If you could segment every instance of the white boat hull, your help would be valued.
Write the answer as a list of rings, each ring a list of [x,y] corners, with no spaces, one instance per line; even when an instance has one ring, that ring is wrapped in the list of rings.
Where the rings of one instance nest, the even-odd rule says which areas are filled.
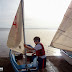
[[[72,55],[71,52],[67,52],[69,51],[65,52],[64,50],[61,50],[61,54],[66,61],[70,64],[72,65],[72,57],[69,55]],[[69,54],[68,55],[68,53],[69,53]]]

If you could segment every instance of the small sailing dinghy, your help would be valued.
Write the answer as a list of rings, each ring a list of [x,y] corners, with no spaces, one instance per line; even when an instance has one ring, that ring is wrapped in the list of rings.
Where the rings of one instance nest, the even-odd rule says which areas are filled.
[[[61,49],[61,53],[65,60],[72,65],[72,0],[67,10],[61,23],[52,41],[50,46],[52,46],[52,47]]]
[[[25,48],[24,49],[25,39],[25,34],[24,30],[25,32],[24,28],[24,24],[23,11],[23,0],[21,0],[19,6],[14,20],[8,37],[7,45],[10,49],[9,55],[10,59],[10,61],[15,71],[16,72],[27,72],[28,70],[31,71],[38,70],[38,67],[37,56],[34,56],[32,62],[27,64],[27,57],[26,52],[27,52]],[[28,46],[30,46],[29,44]]]

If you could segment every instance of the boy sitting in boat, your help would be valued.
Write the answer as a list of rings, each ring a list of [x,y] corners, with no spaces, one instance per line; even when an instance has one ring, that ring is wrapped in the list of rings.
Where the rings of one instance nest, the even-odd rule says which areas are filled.
[[[35,50],[36,52],[36,56],[38,56],[38,65],[39,69],[42,69],[46,67],[46,57],[44,47],[42,43],[40,43],[40,38],[38,37],[34,37],[34,39],[33,39],[35,44],[36,44],[34,48],[32,48],[26,45],[24,45],[24,47],[30,50]]]

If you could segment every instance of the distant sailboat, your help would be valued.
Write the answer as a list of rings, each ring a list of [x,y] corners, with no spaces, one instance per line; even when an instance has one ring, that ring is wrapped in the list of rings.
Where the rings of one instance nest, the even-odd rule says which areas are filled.
[[[62,49],[61,52],[62,55],[65,59],[66,60],[71,64],[72,64],[72,0],[67,10],[61,23],[52,41],[50,46],[57,48]]]
[[[33,62],[32,62],[29,64],[27,64],[27,62],[26,49],[24,48],[25,38],[24,25],[23,9],[23,0],[21,0],[19,6],[14,20],[8,37],[7,45],[10,49],[9,55],[11,63],[15,71],[16,72],[27,72],[29,70],[33,71],[34,70],[38,70],[38,67],[37,56],[34,57]],[[20,54],[25,54],[25,64],[23,64],[23,58],[21,56],[21,61],[19,57],[19,61],[20,63],[17,63],[17,61],[16,57],[18,56],[16,52],[18,52],[19,54],[22,53]],[[14,50],[15,52],[13,52]],[[22,64],[20,64],[21,62]],[[30,45],[29,44],[29,46],[30,46]],[[34,68],[33,69],[33,67],[34,67]]]

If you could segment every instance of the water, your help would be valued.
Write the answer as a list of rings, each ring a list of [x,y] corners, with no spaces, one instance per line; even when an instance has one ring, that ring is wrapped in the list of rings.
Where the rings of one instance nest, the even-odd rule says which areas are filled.
[[[9,50],[6,44],[8,36],[9,30],[10,29],[2,29],[1,27],[0,32],[0,57],[7,57],[9,54]]]
[[[45,51],[47,56],[59,56],[60,54],[60,50],[55,48],[49,47],[48,47],[50,44],[56,31],[56,30],[42,29],[25,29],[25,34],[26,44],[29,44],[33,46],[34,48],[35,45],[33,41],[33,39],[35,36],[39,36],[41,39],[41,44],[42,42],[45,48]],[[0,57],[8,57],[9,53],[9,49],[6,44],[8,37],[8,36],[10,29],[2,28],[0,28]]]

